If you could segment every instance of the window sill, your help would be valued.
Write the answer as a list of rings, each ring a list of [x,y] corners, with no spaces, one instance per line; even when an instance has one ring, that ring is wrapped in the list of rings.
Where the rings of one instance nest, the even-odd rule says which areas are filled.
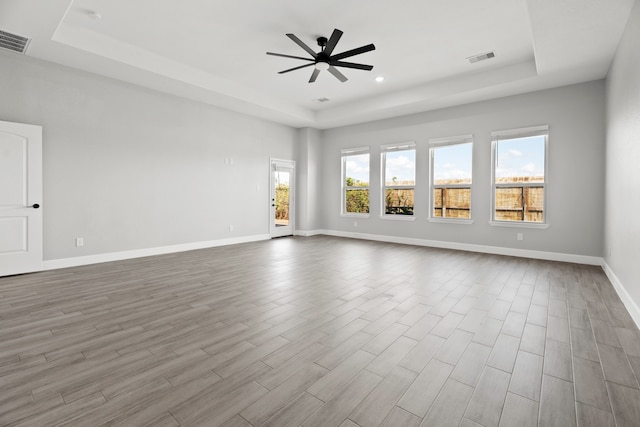
[[[519,228],[542,229],[546,229],[550,227],[550,224],[540,223],[524,222],[520,222],[512,221],[514,222],[502,221],[489,221],[490,226],[504,227]]]
[[[475,220],[469,219],[464,219],[444,218],[433,217],[426,219],[430,222],[435,223],[442,223],[461,224],[473,224]]]
[[[385,220],[406,221],[415,221],[415,216],[411,215],[381,215],[380,218]]]
[[[366,213],[341,213],[340,215],[341,217],[360,218],[369,218],[370,216],[370,214]]]

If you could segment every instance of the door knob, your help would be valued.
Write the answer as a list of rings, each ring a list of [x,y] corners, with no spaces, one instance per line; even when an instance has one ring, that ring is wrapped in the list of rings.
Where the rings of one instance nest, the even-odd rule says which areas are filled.
[[[41,206],[40,205],[36,203],[31,206],[31,207],[35,209],[37,209]]]

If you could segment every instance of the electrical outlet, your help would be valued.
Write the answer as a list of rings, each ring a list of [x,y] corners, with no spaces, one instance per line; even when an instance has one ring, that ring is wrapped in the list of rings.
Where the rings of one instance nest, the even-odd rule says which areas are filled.
[[[80,237],[79,237],[75,239],[75,243],[76,247],[80,247],[84,246],[84,238]]]
[[[232,232],[234,231],[234,227],[233,225],[229,225],[229,231]]]
[[[523,239],[523,233],[517,233],[517,239],[518,241],[522,241]]]
[[[358,227],[358,222],[356,221],[354,221],[354,227]]]

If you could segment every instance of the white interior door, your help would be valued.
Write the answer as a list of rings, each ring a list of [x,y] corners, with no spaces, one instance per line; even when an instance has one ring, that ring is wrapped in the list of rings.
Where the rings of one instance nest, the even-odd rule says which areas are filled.
[[[295,172],[295,163],[291,161],[271,159],[271,166],[270,221],[270,233],[272,238],[285,236],[294,234],[295,218],[295,205],[294,200],[295,188],[294,184]]]
[[[42,176],[42,128],[38,126],[0,121],[0,276],[37,271],[42,269]]]

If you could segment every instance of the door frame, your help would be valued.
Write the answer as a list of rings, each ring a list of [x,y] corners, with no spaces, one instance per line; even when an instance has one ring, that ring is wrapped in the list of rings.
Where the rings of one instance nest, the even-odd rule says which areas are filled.
[[[39,271],[43,270],[43,211],[42,207],[43,202],[42,155],[42,127],[37,125],[0,121],[0,132],[18,137],[26,141],[24,148],[26,156],[26,188],[24,188],[23,201],[19,204],[0,206],[1,216],[7,218],[24,218],[25,234],[23,248],[0,254],[0,276],[14,275]]]
[[[295,234],[295,219],[296,208],[295,204],[296,176],[295,161],[291,160],[275,158],[270,158],[269,161],[269,221],[269,233],[271,238],[287,236]],[[274,172],[278,166],[292,170],[290,179],[289,200],[289,225],[285,227],[275,227],[275,185]]]

